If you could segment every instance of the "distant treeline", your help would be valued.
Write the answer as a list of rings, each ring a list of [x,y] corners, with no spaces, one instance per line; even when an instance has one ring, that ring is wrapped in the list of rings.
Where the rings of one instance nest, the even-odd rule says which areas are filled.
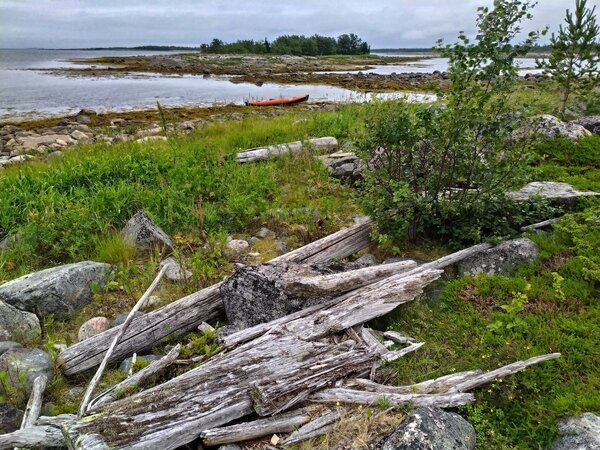
[[[198,47],[182,46],[174,46],[152,45],[143,45],[145,46],[125,47],[106,47],[84,48],[80,50],[128,50],[157,51],[170,51],[189,50],[198,51]]]
[[[260,54],[283,54],[309,56],[342,54],[347,55],[366,54],[370,53],[370,45],[355,34],[351,33],[341,35],[336,38],[318,35],[314,35],[309,37],[301,35],[286,35],[276,38],[273,42],[269,42],[266,38],[262,41],[246,40],[241,40],[231,43],[226,43],[216,38],[212,40],[210,44],[202,44],[199,49],[205,53],[220,53],[235,54],[239,53]]]

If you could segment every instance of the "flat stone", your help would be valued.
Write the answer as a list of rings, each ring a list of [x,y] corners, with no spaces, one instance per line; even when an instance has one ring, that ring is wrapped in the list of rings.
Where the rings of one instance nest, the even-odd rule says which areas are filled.
[[[52,382],[53,370],[54,370],[53,361],[47,353],[39,349],[33,349],[17,348],[5,352],[0,358],[0,371],[5,371],[12,386],[16,388],[22,388],[30,392],[33,386],[33,383],[38,375],[45,374],[48,376],[48,383]],[[3,387],[0,383],[0,392],[3,392]]]
[[[390,436],[384,442],[381,450],[475,450],[476,440],[475,430],[472,425],[456,413],[450,413],[438,408],[419,408],[408,416]]]
[[[470,275],[474,276],[480,273],[485,273],[490,275],[511,273],[515,271],[524,264],[530,263],[536,260],[538,253],[537,247],[534,242],[527,238],[520,238],[503,242],[496,246],[490,249],[482,251],[463,260],[458,263],[457,268],[460,275]]]
[[[37,338],[41,335],[41,329],[38,317],[34,314],[29,312],[23,311],[0,300],[0,340],[5,341],[11,341],[24,342],[31,341]]]
[[[561,436],[554,441],[552,446],[552,450],[600,450],[600,417],[591,413],[585,413],[580,416],[572,417],[565,417],[559,421],[557,426]]]
[[[362,162],[355,154],[347,152],[341,152],[319,157],[328,170],[331,176],[338,179],[344,179],[355,180],[360,178],[362,174],[363,166]]]
[[[141,142],[139,143],[154,141],[166,141],[168,140],[167,137],[163,136],[147,136],[136,140],[136,142]]]
[[[159,127],[155,127],[153,128],[145,129],[137,131],[135,134],[138,137],[146,137],[155,136],[161,134],[163,130]]]
[[[248,249],[249,248],[249,244],[247,241],[239,239],[232,239],[227,243],[227,247],[232,250],[236,253],[241,253]]]
[[[89,138],[89,136],[85,133],[81,131],[77,130],[74,130],[70,135],[72,138],[78,141],[87,141]]]
[[[559,182],[531,182],[518,191],[508,192],[507,195],[515,201],[525,201],[536,197],[540,197],[551,201],[568,202],[582,197],[593,196],[600,196],[600,193],[589,191],[579,191],[573,188],[570,184]]]
[[[83,324],[81,326],[78,333],[78,338],[79,342],[101,333],[109,329],[110,328],[110,324],[109,320],[105,317],[95,317],[90,319]]]
[[[72,140],[69,135],[57,134],[52,134],[50,135],[18,138],[17,141],[23,148],[28,149],[34,149],[41,145],[50,145],[54,143],[59,139],[71,144]]]
[[[69,319],[84,306],[92,300],[92,283],[96,284],[100,289],[104,286],[111,269],[111,265],[95,262],[86,261],[77,263],[64,265],[29,274],[6,283],[0,286],[0,300],[24,311],[34,312],[40,317],[47,317],[51,315],[60,320]]]
[[[161,262],[160,265],[161,268],[168,264],[168,267],[165,273],[165,277],[171,281],[176,282],[184,282],[192,278],[192,273],[188,270],[184,270],[181,266],[173,257],[169,257]]]
[[[169,251],[173,251],[174,245],[172,241],[166,233],[149,218],[144,211],[139,211],[127,222],[121,233],[123,239],[133,244],[138,250],[151,251],[156,248],[165,249]]]
[[[6,403],[0,403],[0,434],[6,434],[20,429],[20,427],[23,415],[23,411],[17,409],[10,405]]]

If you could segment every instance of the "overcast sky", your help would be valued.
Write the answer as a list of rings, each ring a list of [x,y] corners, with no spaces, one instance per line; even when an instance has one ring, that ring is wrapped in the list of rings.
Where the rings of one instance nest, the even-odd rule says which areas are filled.
[[[473,32],[476,6],[493,4],[491,0],[213,0],[0,0],[0,47],[9,48],[35,47],[52,48],[114,46],[131,46],[147,44],[196,46],[215,37],[228,41],[247,38],[260,39],[266,37],[270,39],[282,34],[320,34],[336,36],[343,33],[355,32],[374,47],[431,47],[439,37],[453,41],[458,31]],[[575,0],[539,0],[534,19],[525,29],[539,29],[546,25],[555,30],[564,16],[565,8],[574,6]],[[588,0],[589,4],[600,5],[600,0]]]

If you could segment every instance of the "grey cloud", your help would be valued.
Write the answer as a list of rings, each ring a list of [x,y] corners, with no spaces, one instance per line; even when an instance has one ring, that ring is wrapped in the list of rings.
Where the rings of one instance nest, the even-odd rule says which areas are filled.
[[[374,47],[430,47],[439,37],[452,42],[460,30],[473,34],[475,14],[478,5],[491,5],[493,0],[330,0],[273,0],[269,1],[247,0],[208,0],[204,1],[182,0],[106,0],[102,1],[82,0],[0,0],[0,47],[75,47],[155,44],[168,45],[198,45],[215,37],[228,41],[244,38],[271,39],[282,34],[314,34],[337,35],[348,32],[356,32]],[[541,28],[549,24],[554,30],[562,20],[566,8],[573,5],[575,0],[541,0],[534,12],[534,20],[525,26],[525,31]],[[600,0],[592,0],[591,4],[600,5]]]

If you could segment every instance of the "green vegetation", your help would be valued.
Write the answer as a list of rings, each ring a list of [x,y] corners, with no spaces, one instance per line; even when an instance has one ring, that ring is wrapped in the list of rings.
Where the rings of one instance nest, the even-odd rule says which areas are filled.
[[[216,38],[212,40],[210,44],[202,44],[199,49],[204,53],[227,54],[270,54],[306,56],[329,55],[339,54],[344,55],[351,55],[370,54],[370,48],[368,43],[363,41],[355,33],[339,35],[337,39],[316,34],[309,37],[301,35],[288,35],[280,36],[270,43],[265,37],[264,41],[241,40],[231,43],[225,43],[221,40]]]
[[[560,112],[564,115],[569,101],[573,93],[579,93],[594,94],[600,80],[600,73],[597,68],[600,61],[600,44],[598,40],[600,33],[600,28],[596,22],[595,7],[587,8],[587,0],[576,0],[574,14],[567,9],[565,19],[566,27],[560,26],[557,35],[553,34],[551,38],[551,51],[547,60],[538,62],[538,66],[544,69],[544,73],[550,75],[556,83],[560,85],[562,91]],[[591,102],[598,102],[598,96],[592,94]]]

